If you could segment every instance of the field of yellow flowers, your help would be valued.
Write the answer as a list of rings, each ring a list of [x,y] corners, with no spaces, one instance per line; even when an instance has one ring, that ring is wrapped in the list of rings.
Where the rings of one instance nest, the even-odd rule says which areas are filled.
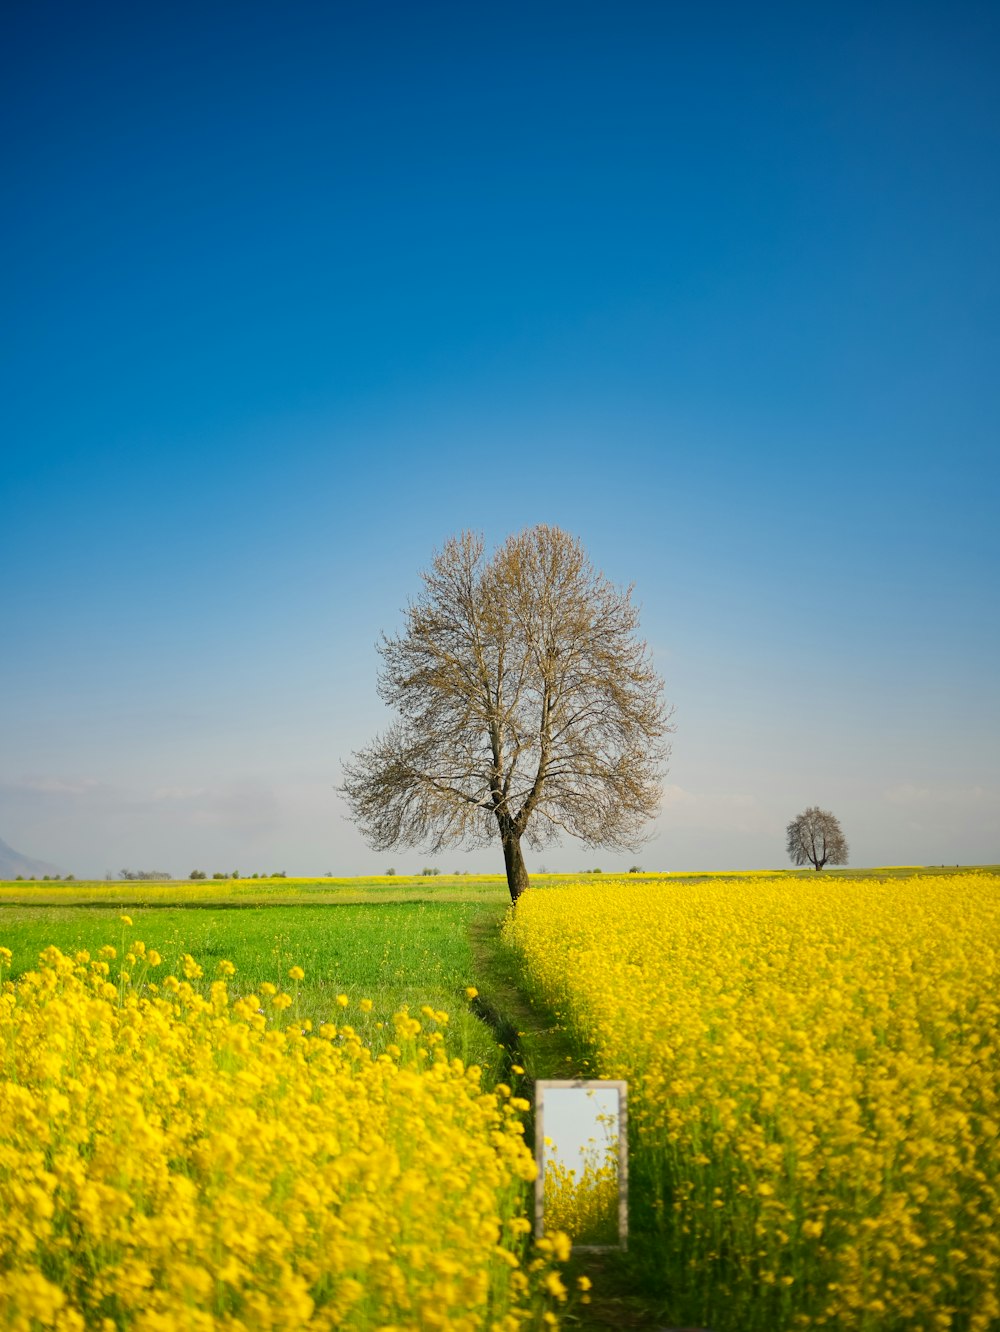
[[[321,1328],[503,1330],[556,1324],[566,1291],[557,1265],[568,1255],[568,1240],[558,1233],[529,1246],[524,1183],[536,1174],[520,1118],[529,1105],[501,1085],[484,1092],[477,1068],[447,1057],[442,1042],[443,1011],[397,1012],[379,1049],[362,1042],[349,1019],[371,1002],[338,996],[336,1021],[313,1026],[298,1016],[299,967],[290,968],[284,989],[266,981],[243,993],[227,960],[208,978],[191,955],[169,976],[156,950],[135,940],[69,956],[49,946],[35,969],[3,983],[0,1004],[0,1325],[15,1332],[127,1329],[142,1332]],[[0,970],[12,960],[0,947]]]
[[[725,1332],[817,1328],[872,1332],[930,1329],[982,1332],[1000,1327],[1000,876],[971,874],[878,881],[750,877],[694,883],[601,882],[525,894],[505,928],[536,989],[557,1011],[604,1075],[630,1080],[632,1213],[647,1260],[653,1254],[672,1316]]]
[[[616,1246],[619,1242],[619,1184],[616,1152],[607,1159],[592,1158],[570,1166],[553,1155],[546,1160],[544,1171],[544,1213],[546,1230],[561,1230],[571,1238],[574,1245]]]

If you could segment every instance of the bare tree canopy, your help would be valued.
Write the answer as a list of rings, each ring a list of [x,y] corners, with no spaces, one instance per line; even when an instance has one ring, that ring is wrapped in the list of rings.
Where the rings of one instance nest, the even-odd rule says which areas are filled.
[[[645,643],[637,638],[638,614],[628,589],[617,588],[591,565],[579,541],[557,528],[541,525],[512,536],[488,558],[481,539],[468,531],[448,541],[423,576],[423,593],[407,609],[403,633],[380,640],[379,696],[398,713],[398,721],[345,765],[343,792],[364,835],[374,848],[426,844],[435,851],[460,843],[484,844],[500,837],[512,901],[529,885],[520,841],[536,849],[566,832],[593,846],[632,847],[644,840],[643,827],[657,813],[671,716]]]
[[[818,872],[828,863],[836,865],[848,864],[848,846],[838,820],[831,812],[810,806],[787,826],[787,852],[794,864],[800,866],[811,863]]]

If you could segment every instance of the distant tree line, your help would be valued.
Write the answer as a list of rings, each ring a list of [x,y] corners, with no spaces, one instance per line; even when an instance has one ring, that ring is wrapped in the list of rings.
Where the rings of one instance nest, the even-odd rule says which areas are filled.
[[[287,878],[287,872],[279,871],[268,874],[262,872],[245,875],[239,870],[229,872],[214,872],[211,876],[213,880],[240,879],[244,878],[251,879],[264,879]],[[189,880],[205,880],[208,876],[204,871],[196,869],[189,874]]]

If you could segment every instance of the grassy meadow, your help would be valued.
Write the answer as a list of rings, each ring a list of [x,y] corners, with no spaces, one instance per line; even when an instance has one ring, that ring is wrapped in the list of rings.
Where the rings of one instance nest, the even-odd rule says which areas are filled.
[[[473,984],[474,967],[468,931],[485,909],[477,901],[412,901],[363,906],[348,904],[334,909],[309,905],[279,908],[248,904],[237,910],[208,905],[141,908],[70,906],[0,908],[0,944],[12,950],[11,974],[15,977],[36,966],[39,953],[51,944],[71,956],[84,949],[96,956],[102,947],[111,946],[123,957],[136,937],[160,954],[167,970],[180,975],[184,954],[194,956],[209,977],[223,960],[236,968],[229,985],[239,991],[256,991],[263,982],[286,989],[289,970],[296,965],[305,973],[298,985],[298,1012],[316,1025],[351,1014],[358,1032],[375,1045],[393,1014],[406,1004],[416,1011],[425,1004],[450,1014],[445,1040],[450,1053],[496,1073],[498,1054],[490,1029],[473,1016],[464,990]],[[371,1011],[359,1012],[360,1000],[372,1001]],[[183,884],[172,893],[176,901],[187,894]],[[133,924],[126,927],[120,918],[129,914]],[[486,908],[490,917],[497,915],[495,906]],[[347,995],[347,1010],[337,1001]]]

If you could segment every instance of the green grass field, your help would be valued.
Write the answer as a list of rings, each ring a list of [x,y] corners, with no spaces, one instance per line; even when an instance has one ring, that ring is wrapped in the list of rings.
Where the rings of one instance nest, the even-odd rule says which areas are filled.
[[[446,1042],[449,1053],[483,1066],[488,1077],[498,1070],[500,1055],[490,1029],[473,1015],[464,989],[474,983],[470,928],[479,919],[496,920],[499,907],[475,902],[414,902],[371,905],[273,907],[252,904],[242,909],[171,906],[129,909],[132,927],[121,922],[122,906],[0,907],[0,944],[11,949],[13,977],[35,967],[39,952],[51,943],[69,955],[84,949],[93,954],[109,943],[120,953],[137,938],[163,957],[160,974],[179,973],[178,961],[184,952],[193,955],[210,979],[223,958],[237,967],[231,986],[237,993],[248,993],[266,981],[292,993],[289,968],[302,966],[306,979],[298,985],[299,1016],[318,1022],[349,1022],[376,1047],[382,1042],[378,1022],[388,1022],[404,1003],[416,1014],[424,1004],[449,1013]],[[373,1000],[368,1015],[357,1007],[362,998]],[[347,1010],[337,1004],[340,993],[351,1000]]]

